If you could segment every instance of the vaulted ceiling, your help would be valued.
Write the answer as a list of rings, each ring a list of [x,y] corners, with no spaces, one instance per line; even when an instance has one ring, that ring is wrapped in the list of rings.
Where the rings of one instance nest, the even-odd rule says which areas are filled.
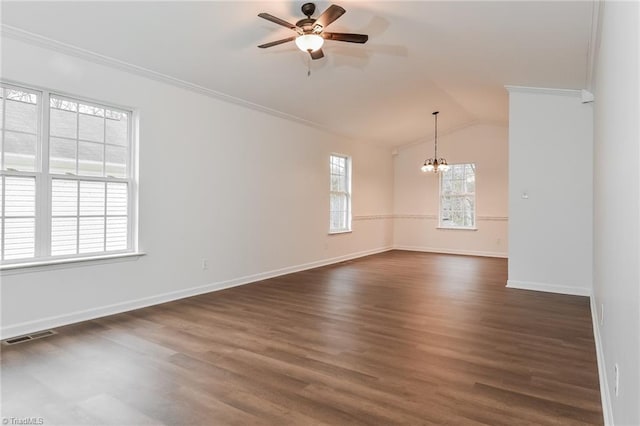
[[[326,41],[324,49],[325,59],[310,62],[307,55],[290,43],[263,50],[256,45],[293,35],[292,31],[256,17],[259,12],[267,12],[291,22],[303,18],[300,8],[303,2],[238,1],[190,2],[2,2],[2,24],[160,73],[304,120],[355,139],[391,147],[429,138],[433,132],[431,110],[440,110],[439,124],[442,132],[477,122],[507,123],[508,100],[504,85],[581,89],[587,86],[588,55],[592,23],[592,1],[497,1],[389,2],[336,0],[348,12],[330,27],[330,31],[369,33],[369,42],[364,45]],[[332,3],[318,0],[316,16]]]

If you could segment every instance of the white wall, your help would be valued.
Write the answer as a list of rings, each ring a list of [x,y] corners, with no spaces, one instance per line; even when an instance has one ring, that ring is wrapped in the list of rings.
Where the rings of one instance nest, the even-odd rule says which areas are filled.
[[[606,393],[610,398],[613,417],[616,425],[640,425],[640,251],[640,210],[638,205],[640,193],[640,132],[638,128],[640,120],[639,96],[639,44],[640,8],[637,2],[602,2],[601,7],[601,20],[600,48],[596,63],[594,131],[595,157],[599,165],[611,165],[607,167],[596,167],[594,173],[594,282],[592,306],[597,313],[604,304],[603,324],[596,324],[596,338],[605,379]],[[615,363],[620,366],[619,396],[615,397]]]
[[[394,247],[404,249],[504,257],[507,253],[507,215],[508,202],[507,195],[508,163],[508,131],[506,127],[486,124],[478,124],[439,137],[439,154],[446,158],[450,164],[475,162],[476,166],[476,204],[477,231],[436,229],[438,225],[439,193],[439,175],[421,173],[420,168],[425,158],[433,156],[433,140],[400,149],[394,160],[394,211],[395,215],[394,236]]]
[[[579,92],[510,88],[509,127],[509,255],[508,286],[573,294],[589,295],[592,287],[592,222],[592,172],[593,168],[592,105],[581,103]],[[528,199],[521,197],[526,192]]]
[[[5,37],[2,46],[2,78],[135,108],[140,111],[140,197],[139,201],[140,249],[148,254],[138,260],[15,274],[3,273],[1,289],[2,303],[2,332],[4,337],[243,282],[389,248],[392,243],[392,158],[389,151],[350,141],[316,129],[170,85]],[[353,159],[353,233],[328,236],[328,159],[331,151],[351,155]],[[202,259],[208,259],[209,269],[204,272],[201,267]]]

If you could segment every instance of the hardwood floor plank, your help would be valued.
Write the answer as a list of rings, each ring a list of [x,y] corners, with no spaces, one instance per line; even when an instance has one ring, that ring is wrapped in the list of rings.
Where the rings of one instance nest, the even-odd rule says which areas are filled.
[[[393,251],[339,264],[291,274],[247,285],[60,328],[55,336],[1,348],[2,415],[6,417],[42,416],[47,425],[193,424],[198,425],[375,425],[602,425],[597,365],[588,298],[505,288],[508,262],[504,259]]]

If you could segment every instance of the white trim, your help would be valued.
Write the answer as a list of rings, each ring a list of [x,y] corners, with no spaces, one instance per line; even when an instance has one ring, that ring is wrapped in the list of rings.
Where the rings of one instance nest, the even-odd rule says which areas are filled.
[[[477,216],[476,219],[476,221],[508,221],[508,217],[504,216]]]
[[[595,98],[594,94],[591,92],[585,89],[582,89],[581,92],[581,102],[584,103],[589,103],[594,102]]]
[[[597,359],[601,399],[603,413],[604,423],[605,426],[614,426],[613,414],[609,389],[606,372],[606,365],[602,343],[599,328],[599,322],[597,316],[598,311],[596,305],[595,297],[592,295],[590,299],[590,304],[594,337]]]
[[[478,231],[478,228],[474,227],[451,227],[441,226],[437,226],[436,229],[441,230],[452,230],[471,231]]]
[[[391,216],[395,219],[419,219],[438,220],[438,215],[411,214],[396,214]],[[502,216],[476,216],[476,222],[483,221],[508,221],[508,217]],[[449,227],[445,229],[450,229]]]
[[[584,296],[590,297],[592,291],[588,288],[584,288],[562,285],[543,283],[524,281],[508,280],[506,286],[508,288],[539,291],[546,292],[571,295]]]
[[[321,124],[274,109],[217,91],[152,70],[65,43],[3,23],[0,27],[0,35],[22,42],[41,47],[66,55],[72,56],[95,63],[154,80],[223,101],[238,105],[274,116],[321,130],[340,137],[355,141],[354,137],[341,133]]]
[[[371,220],[380,220],[393,219],[395,215],[388,214],[386,215],[363,215],[353,216],[352,221]]]
[[[542,94],[555,95],[575,97],[581,97],[581,90],[571,89],[546,88],[536,87],[521,86],[509,85],[505,85],[506,90],[510,93],[525,93]]]
[[[256,282],[292,273],[343,262],[348,260],[380,253],[392,250],[392,247],[387,246],[331,258],[246,276],[229,280],[216,282],[200,286],[174,291],[130,301],[123,302],[51,317],[16,324],[0,328],[0,339],[4,339],[34,332],[98,318],[177,300],[202,294]]]
[[[509,257],[507,253],[497,252],[480,251],[466,250],[452,249],[431,247],[411,246],[396,245],[392,248],[395,250],[400,250],[422,252],[459,255],[474,256],[486,257],[505,258]]]
[[[396,214],[395,216],[394,214],[394,219],[416,219],[425,220],[423,219],[430,220],[438,220],[438,216],[436,215],[414,214]]]
[[[127,252],[125,253],[120,253],[81,257],[75,257],[58,259],[44,260],[11,264],[5,264],[0,267],[0,276],[11,275],[32,272],[41,272],[44,270],[65,269],[80,266],[91,266],[104,263],[112,263],[116,261],[122,261],[132,257],[134,260],[147,254],[142,252]]]

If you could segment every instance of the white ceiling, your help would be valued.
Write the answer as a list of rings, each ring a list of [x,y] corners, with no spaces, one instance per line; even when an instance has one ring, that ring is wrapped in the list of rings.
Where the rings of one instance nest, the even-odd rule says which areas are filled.
[[[187,2],[3,2],[2,23],[164,74],[309,121],[338,133],[380,145],[398,146],[430,137],[433,131],[432,110],[440,110],[439,127],[444,132],[475,122],[507,122],[508,102],[504,84],[556,88],[579,89],[586,87],[589,40],[591,36],[592,3],[588,1],[410,2],[349,1],[337,0],[348,12],[332,25],[328,31],[369,33],[369,42],[364,45],[327,41],[324,48],[325,58],[311,63],[312,75],[307,77],[307,56],[292,43],[259,50],[256,45],[294,35],[291,31],[257,17],[258,12],[267,12],[291,22],[304,18],[299,8],[303,2],[247,2],[243,1]],[[318,1],[316,16],[331,3]]]

